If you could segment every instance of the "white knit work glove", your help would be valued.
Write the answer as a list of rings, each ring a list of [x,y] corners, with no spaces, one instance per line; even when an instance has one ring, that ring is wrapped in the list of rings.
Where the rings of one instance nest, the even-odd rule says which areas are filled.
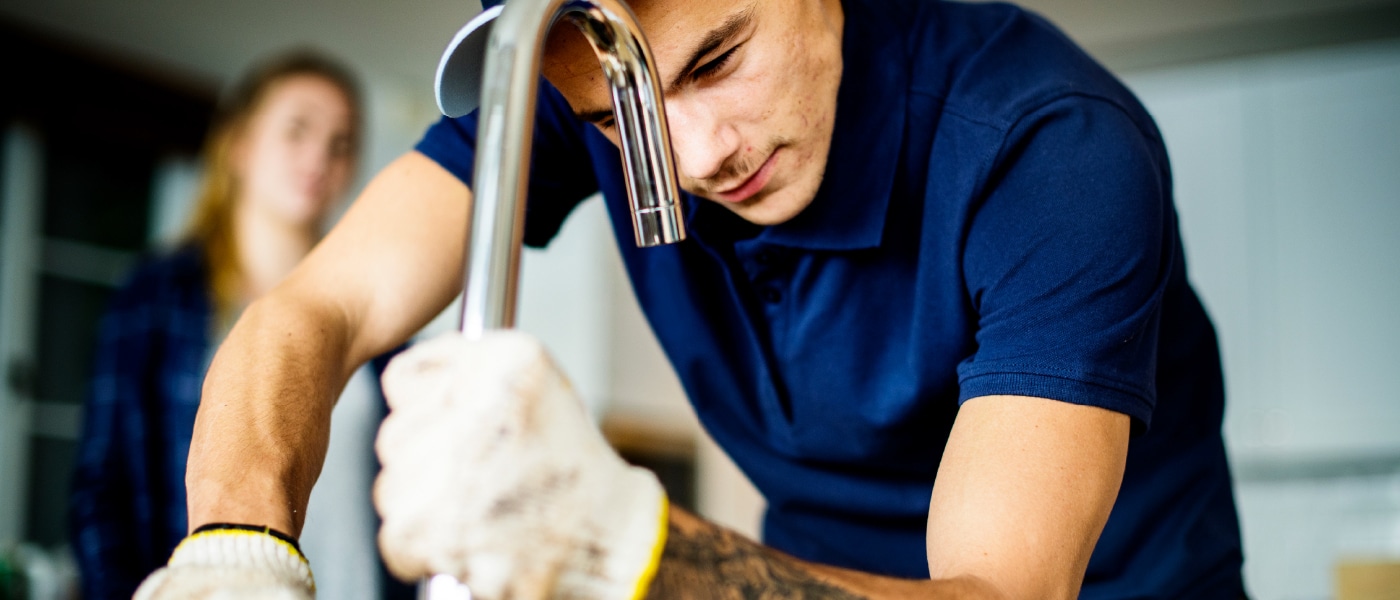
[[[452,332],[418,345],[394,359],[382,379],[391,413],[381,427],[376,446],[383,467],[374,487],[375,502],[383,521],[379,537],[382,554],[392,573],[407,580],[433,573],[452,575],[469,586],[476,600],[537,600],[547,598],[625,600],[644,597],[660,558],[667,524],[667,499],[654,474],[626,464],[606,443],[565,378],[536,339],[517,331],[492,331],[476,342]]]
[[[307,561],[291,538],[264,528],[236,525],[214,525],[202,527],[179,543],[165,567],[158,569],[146,578],[133,596],[133,600],[226,599],[311,600],[315,594],[315,584]]]

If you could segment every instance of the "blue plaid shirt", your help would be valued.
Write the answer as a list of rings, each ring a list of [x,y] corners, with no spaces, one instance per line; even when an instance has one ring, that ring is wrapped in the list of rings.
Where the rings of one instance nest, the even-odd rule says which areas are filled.
[[[100,325],[98,347],[70,504],[73,545],[82,574],[84,599],[129,598],[144,577],[164,564],[187,530],[185,476],[186,462],[205,371],[213,348],[214,317],[206,269],[199,249],[188,247],[144,261],[112,299]],[[376,371],[381,373],[388,355],[375,360]]]

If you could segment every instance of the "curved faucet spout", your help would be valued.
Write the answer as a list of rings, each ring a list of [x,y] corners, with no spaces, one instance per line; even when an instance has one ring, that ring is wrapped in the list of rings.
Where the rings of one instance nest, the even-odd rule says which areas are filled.
[[[610,87],[616,123],[619,130],[624,168],[630,198],[637,246],[646,247],[677,242],[685,238],[662,90],[649,49],[629,9],[619,2],[576,0],[565,4],[563,15],[574,21],[593,47]]]
[[[594,49],[610,87],[637,246],[646,247],[681,241],[685,234],[661,87],[650,50],[632,11],[620,0],[509,0],[489,26],[489,35],[483,45],[479,36],[471,41],[466,30],[454,40],[439,68],[439,106],[466,113],[471,101],[443,97],[446,93],[480,90],[477,154],[473,179],[474,206],[468,236],[466,282],[461,327],[471,337],[486,329],[508,327],[514,324],[519,263],[541,58],[547,34],[561,18],[576,25]],[[443,81],[452,75],[447,69],[474,57],[460,58],[459,48],[473,49],[485,45],[484,74],[468,83]]]

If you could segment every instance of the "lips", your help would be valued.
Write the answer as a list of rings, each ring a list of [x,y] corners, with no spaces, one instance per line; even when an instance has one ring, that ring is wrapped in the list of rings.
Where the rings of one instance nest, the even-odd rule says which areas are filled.
[[[715,194],[719,200],[731,203],[739,203],[745,201],[764,188],[771,178],[780,148],[774,151],[759,169],[745,181],[734,187],[724,191],[716,191]]]

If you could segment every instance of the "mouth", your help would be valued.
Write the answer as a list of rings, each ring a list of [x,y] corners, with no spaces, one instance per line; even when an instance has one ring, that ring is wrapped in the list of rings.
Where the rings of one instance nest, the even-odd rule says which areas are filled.
[[[759,169],[745,180],[737,185],[726,190],[713,192],[718,199],[730,203],[740,203],[750,198],[763,189],[772,177],[776,160],[781,148],[772,153]]]

